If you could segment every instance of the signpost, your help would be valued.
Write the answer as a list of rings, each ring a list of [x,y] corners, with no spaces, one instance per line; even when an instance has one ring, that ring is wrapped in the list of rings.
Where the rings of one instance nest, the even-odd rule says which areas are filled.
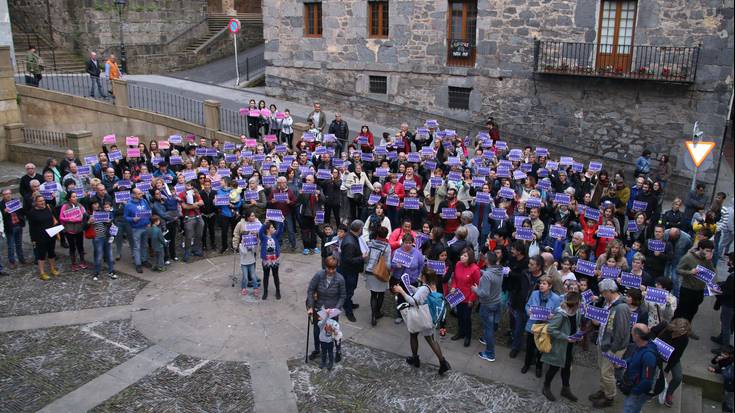
[[[237,34],[241,27],[241,22],[237,19],[234,18],[229,21],[228,26],[229,31],[233,35],[235,58],[236,78],[236,82],[235,87],[239,86],[240,80],[239,67],[238,62],[237,39]]]
[[[692,137],[692,141],[685,141],[685,145],[689,153],[694,164],[691,190],[694,191],[696,186],[696,177],[698,170],[715,146],[715,142],[705,142],[701,140],[703,133],[699,128],[698,122],[695,122],[693,129]]]

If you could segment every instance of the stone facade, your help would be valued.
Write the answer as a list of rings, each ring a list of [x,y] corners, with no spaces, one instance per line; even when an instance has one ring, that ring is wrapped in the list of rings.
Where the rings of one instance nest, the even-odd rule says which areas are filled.
[[[3,127],[0,130],[0,161],[8,160],[8,145],[15,140],[10,136],[9,127],[20,122],[21,122],[21,114],[17,102],[17,94],[15,86],[15,81],[13,77],[13,67],[11,63],[11,54],[10,47],[6,45],[0,45],[0,123]]]
[[[280,0],[263,2],[267,66],[267,94],[307,102],[320,98],[328,109],[369,114],[372,120],[394,126],[407,119],[415,125],[427,118],[439,118],[445,127],[475,133],[489,115],[494,117],[509,140],[541,144],[582,158],[601,157],[610,168],[631,169],[630,165],[644,148],[672,156],[678,172],[683,174],[684,138],[691,132],[694,121],[699,120],[709,139],[721,142],[733,89],[733,5],[716,0],[638,1],[634,45],[675,46],[701,46],[696,81],[693,85],[597,78],[575,78],[534,74],[534,40],[596,43],[601,0],[478,1],[476,64],[472,67],[447,66],[447,0],[389,1],[390,33],[387,39],[367,38],[368,8],[366,0],[323,0],[323,36],[318,38],[304,38],[303,3]],[[448,86],[472,88],[468,110],[448,109]],[[388,95],[369,94],[368,77],[372,75],[388,76]],[[703,177],[707,182],[715,179],[711,172]]]

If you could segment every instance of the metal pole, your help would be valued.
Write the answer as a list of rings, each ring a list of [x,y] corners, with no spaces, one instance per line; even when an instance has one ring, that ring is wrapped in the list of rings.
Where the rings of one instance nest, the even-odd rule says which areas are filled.
[[[235,87],[239,86],[240,82],[240,76],[238,62],[237,40],[237,33],[233,33],[234,44],[235,58],[236,75],[237,75]]]
[[[46,0],[46,5],[47,15],[49,27],[49,38],[52,56],[52,60],[55,72],[57,68],[55,57],[55,44],[53,36],[53,29],[51,17],[51,12],[49,0]]]
[[[118,11],[119,11],[120,25],[120,59],[122,71],[123,73],[127,74],[127,62],[125,46],[124,41],[123,18],[123,6],[119,6]]]

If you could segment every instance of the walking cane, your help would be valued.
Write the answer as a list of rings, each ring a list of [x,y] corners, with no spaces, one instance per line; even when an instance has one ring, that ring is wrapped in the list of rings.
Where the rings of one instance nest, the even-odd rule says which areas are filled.
[[[307,319],[306,340],[305,360],[305,364],[309,363],[308,362],[309,350],[309,343],[311,332],[311,315],[307,313]]]
[[[237,259],[239,255],[237,252],[233,257],[233,269],[231,279],[232,287],[235,287],[236,281],[236,265]]]

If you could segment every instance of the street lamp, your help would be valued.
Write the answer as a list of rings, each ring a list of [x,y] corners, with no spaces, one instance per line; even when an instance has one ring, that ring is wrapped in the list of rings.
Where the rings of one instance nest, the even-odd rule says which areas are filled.
[[[121,64],[122,72],[127,74],[127,63],[125,47],[123,33],[123,13],[125,8],[127,4],[127,0],[114,0],[114,3],[117,9],[120,21],[120,60]]]

